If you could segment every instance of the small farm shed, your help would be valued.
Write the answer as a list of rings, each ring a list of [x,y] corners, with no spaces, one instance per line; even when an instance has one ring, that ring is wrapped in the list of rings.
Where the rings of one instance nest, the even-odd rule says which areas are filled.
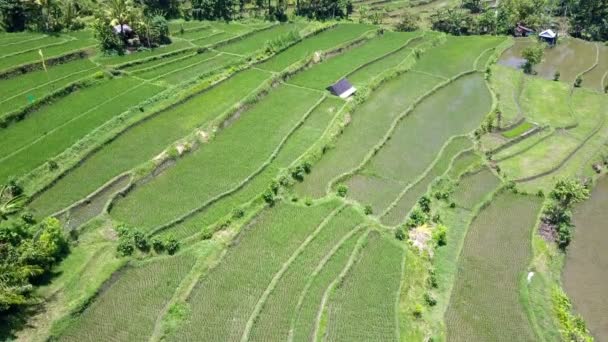
[[[534,32],[533,31],[533,30],[524,26],[520,23],[518,23],[514,30],[514,35],[517,37],[527,37]]]
[[[339,81],[332,85],[327,88],[331,93],[342,98],[346,98],[355,93],[357,89],[346,79],[344,78],[339,80]]]
[[[539,39],[540,39],[552,45],[556,44],[558,37],[557,33],[550,29],[549,29],[542,31],[539,35]]]

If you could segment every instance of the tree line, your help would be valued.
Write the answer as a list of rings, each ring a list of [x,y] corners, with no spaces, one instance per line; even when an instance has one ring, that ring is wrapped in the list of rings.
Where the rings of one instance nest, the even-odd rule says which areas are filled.
[[[497,6],[489,6],[484,0],[463,0],[459,6],[439,10],[430,17],[432,29],[456,35],[477,34],[512,34],[518,24],[537,30],[559,26],[560,22],[556,18],[565,18],[568,32],[573,36],[589,40],[608,40],[608,0],[501,0]]]

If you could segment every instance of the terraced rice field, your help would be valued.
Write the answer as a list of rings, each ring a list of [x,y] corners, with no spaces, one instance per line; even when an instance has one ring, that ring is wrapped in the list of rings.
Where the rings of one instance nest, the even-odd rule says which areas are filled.
[[[449,85],[438,90],[433,96],[422,102],[406,117],[399,123],[390,139],[359,173],[363,175],[370,175],[374,178],[394,181],[403,188],[412,182],[429,167],[440,151],[443,145],[450,137],[468,133],[478,126],[482,119],[490,109],[490,95],[485,88],[485,85],[480,75],[471,75],[460,79]],[[366,186],[361,186],[363,194],[353,193],[354,197],[361,202],[365,201],[365,191],[372,191],[378,186],[370,185],[368,190]],[[393,198],[399,195],[400,190],[393,184],[386,185],[395,190]],[[381,203],[371,203],[378,210],[383,210],[387,207]]]
[[[536,198],[508,193],[498,194],[487,208],[483,209],[475,219],[468,231],[459,262],[460,271],[456,278],[450,304],[446,313],[447,336],[450,340],[457,341],[485,340],[508,341],[515,335],[520,341],[536,341],[535,335],[519,298],[519,285],[526,276],[526,266],[531,256],[529,238],[531,230],[535,223],[542,202]]]
[[[603,313],[608,306],[606,299],[602,294],[606,292],[606,279],[608,275],[606,266],[608,261],[605,254],[603,244],[606,232],[604,223],[606,219],[605,201],[608,188],[608,184],[605,178],[600,180],[591,195],[591,199],[577,207],[574,213],[574,221],[576,225],[573,241],[566,259],[563,276],[563,280],[566,291],[571,296],[575,310],[585,319],[593,336],[599,340],[605,339],[608,335],[608,321]]]
[[[0,33],[0,121],[0,180],[14,179],[29,197],[27,207],[38,221],[51,214],[58,217],[75,240],[69,255],[53,269],[57,273],[34,292],[46,303],[11,334],[16,340],[285,341],[374,341],[445,340],[479,341],[530,340],[560,334],[553,313],[538,318],[531,302],[551,309],[550,299],[525,279],[530,267],[548,287],[560,285],[551,267],[532,264],[547,259],[543,253],[556,249],[532,233],[542,207],[551,197],[516,194],[503,184],[513,181],[517,190],[549,193],[557,177],[596,177],[589,165],[601,165],[608,134],[606,97],[598,92],[605,81],[604,46],[570,39],[547,53],[537,76],[524,75],[513,65],[525,41],[518,41],[487,74],[486,69],[507,36],[449,36],[433,31],[397,32],[366,24],[295,21],[281,24],[250,18],[241,22],[171,21],[172,45],[112,57],[97,52],[91,30],[53,35]],[[566,288],[594,334],[602,337],[601,300],[590,301],[589,293],[601,298],[600,211],[602,182],[592,200],[575,210],[576,232],[564,277]],[[403,223],[424,194],[431,198],[427,221],[412,231]],[[344,76],[359,90],[344,100],[326,89]],[[418,14],[450,4],[449,0],[426,3],[392,3],[394,15],[413,4]],[[266,49],[268,42],[297,31],[301,38],[279,52]],[[78,56],[41,70],[39,47],[47,59],[79,51]],[[118,235],[119,225],[141,233],[130,239]],[[572,78],[585,70],[583,88],[572,89]],[[557,68],[562,72],[562,82],[543,79]],[[444,242],[435,233],[440,223],[447,228]],[[388,3],[368,1],[359,3],[381,8]],[[436,198],[439,183],[448,198]],[[126,244],[134,248],[130,256],[122,256]],[[10,71],[25,64],[22,74]]]

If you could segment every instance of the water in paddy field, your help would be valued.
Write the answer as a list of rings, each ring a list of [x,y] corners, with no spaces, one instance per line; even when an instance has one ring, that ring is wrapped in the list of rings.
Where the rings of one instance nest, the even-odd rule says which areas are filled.
[[[572,82],[576,79],[577,75],[592,67],[596,60],[597,52],[595,44],[578,39],[570,38],[560,38],[557,45],[553,47],[547,46],[545,50],[542,62],[534,68],[538,76],[546,79],[553,80],[555,73],[560,72],[560,81]],[[537,41],[536,38],[531,37],[527,38],[515,38],[515,44],[505,51],[498,60],[498,64],[518,69],[522,68],[525,62],[522,53],[525,48],[533,45]]]
[[[608,341],[608,290],[608,178],[604,177],[597,184],[589,200],[581,204],[575,209],[574,216],[575,229],[573,240],[568,249],[563,276],[563,282],[567,293],[572,300],[575,312],[582,315],[593,336],[599,341]]]

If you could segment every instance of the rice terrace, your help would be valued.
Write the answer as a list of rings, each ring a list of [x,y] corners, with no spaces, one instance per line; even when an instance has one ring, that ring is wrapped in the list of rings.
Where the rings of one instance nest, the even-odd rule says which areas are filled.
[[[0,341],[608,341],[608,177],[608,1],[604,0],[324,0],[320,1],[120,0],[0,0]]]

